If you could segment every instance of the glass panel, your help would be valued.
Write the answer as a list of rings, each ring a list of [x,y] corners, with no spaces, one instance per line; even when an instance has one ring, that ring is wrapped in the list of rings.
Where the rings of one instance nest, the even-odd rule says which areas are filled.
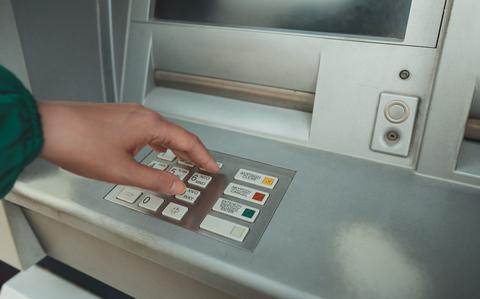
[[[198,23],[227,26],[266,28],[357,35],[385,37],[404,39],[412,0],[265,0],[261,1],[255,0],[157,0],[154,15],[156,19]]]

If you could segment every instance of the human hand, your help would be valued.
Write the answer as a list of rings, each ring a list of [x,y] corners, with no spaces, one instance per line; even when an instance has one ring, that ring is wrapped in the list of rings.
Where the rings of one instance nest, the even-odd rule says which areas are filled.
[[[133,157],[147,144],[157,151],[164,151],[169,147],[181,160],[187,160],[210,172],[215,173],[219,170],[217,165],[197,136],[166,120],[157,113],[137,104],[104,104],[61,102],[48,102],[38,101],[38,107],[41,118],[45,142],[40,156],[72,172],[83,176],[123,185],[135,186],[171,195],[184,193],[185,189],[184,183],[175,176],[169,173],[148,167],[136,162]]]

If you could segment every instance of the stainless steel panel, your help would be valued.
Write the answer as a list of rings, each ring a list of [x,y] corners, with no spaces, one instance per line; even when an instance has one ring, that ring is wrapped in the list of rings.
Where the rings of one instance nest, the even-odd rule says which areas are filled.
[[[155,82],[158,86],[213,95],[233,99],[241,100],[290,109],[302,111],[311,113],[313,110],[315,94],[293,90],[272,87],[222,79],[178,73],[159,70],[155,70],[154,76]]]
[[[218,152],[211,151],[216,161],[223,163],[220,173],[213,175],[213,178],[209,185],[203,190],[202,189],[186,183],[187,187],[201,191],[201,195],[194,205],[190,205],[173,197],[146,191],[135,202],[131,204],[116,198],[118,194],[123,190],[124,186],[116,185],[104,198],[110,201],[140,212],[153,216],[162,220],[229,244],[238,247],[247,249],[253,251],[256,247],[287,190],[295,174],[295,171],[266,164]],[[200,224],[208,213],[231,222],[240,224],[250,229],[243,242],[238,242],[204,230],[200,229]],[[254,222],[250,223],[219,213],[212,211],[213,206],[219,197],[226,198],[261,210]],[[266,192],[270,194],[264,205],[261,205],[240,200],[223,194],[223,192],[228,184],[234,181],[239,184]],[[240,168],[242,168],[277,177],[278,181],[273,190],[234,180],[234,176]],[[172,220],[162,215],[162,211],[171,201],[189,208],[189,210],[180,222]],[[137,205],[149,194],[154,194],[161,197],[165,200],[158,210],[153,212]],[[157,152],[152,151],[141,163],[147,165],[156,159]],[[194,172],[207,173],[200,170],[196,167],[192,167],[184,182],[187,182]],[[177,160],[172,162],[168,169],[174,166],[178,166],[184,168],[188,167],[178,164]]]

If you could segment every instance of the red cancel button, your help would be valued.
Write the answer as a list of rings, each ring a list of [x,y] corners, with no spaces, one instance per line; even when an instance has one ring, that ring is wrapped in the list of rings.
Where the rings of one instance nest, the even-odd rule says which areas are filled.
[[[265,194],[260,192],[255,192],[255,193],[252,198],[254,200],[259,201],[263,201],[265,197]]]

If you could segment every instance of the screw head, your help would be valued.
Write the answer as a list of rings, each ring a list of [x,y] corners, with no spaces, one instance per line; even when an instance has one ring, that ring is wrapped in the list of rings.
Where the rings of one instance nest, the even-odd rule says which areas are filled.
[[[403,80],[407,80],[410,76],[411,75],[409,70],[402,70],[401,72],[400,70],[399,77]]]

